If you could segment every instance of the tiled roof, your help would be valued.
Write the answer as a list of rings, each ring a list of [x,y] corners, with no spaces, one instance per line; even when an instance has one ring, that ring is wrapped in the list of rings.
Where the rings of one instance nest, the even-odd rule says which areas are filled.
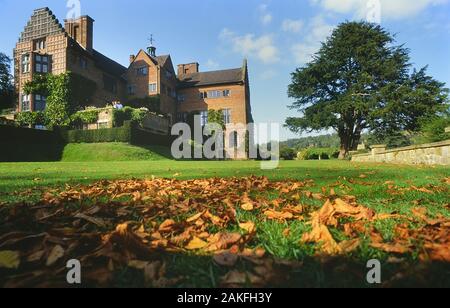
[[[236,83],[243,82],[244,78],[243,73],[243,68],[234,69],[215,71],[194,73],[179,77],[180,79],[180,87],[186,88],[198,86],[215,85],[223,84]]]
[[[121,77],[122,76],[126,73],[127,70],[128,69],[115,61],[107,57],[99,52],[95,50],[93,52],[93,56],[97,67],[106,72],[117,77]]]

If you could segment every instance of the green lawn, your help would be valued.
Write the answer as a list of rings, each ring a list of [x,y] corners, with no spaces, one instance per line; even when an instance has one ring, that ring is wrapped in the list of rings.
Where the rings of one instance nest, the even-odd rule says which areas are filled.
[[[181,180],[218,177],[226,177],[267,176],[271,181],[310,180],[315,184],[309,188],[312,192],[321,192],[323,188],[336,187],[337,195],[354,195],[360,204],[371,209],[378,213],[394,213],[411,216],[411,209],[418,206],[426,207],[431,218],[441,217],[450,218],[449,197],[448,185],[442,181],[450,176],[450,167],[429,167],[374,164],[360,164],[338,161],[289,161],[281,162],[277,170],[261,170],[259,162],[250,161],[236,162],[193,162],[161,160],[160,161],[86,162],[18,163],[0,163],[0,202],[8,203],[24,201],[38,201],[48,188],[62,188],[66,185],[86,184],[105,179],[149,179],[153,177],[174,178]],[[299,272],[304,276],[296,280],[297,286],[341,286],[341,280],[343,285],[356,286],[365,286],[364,282],[347,281],[345,277],[336,277],[335,273],[331,274],[316,260],[311,260],[314,250],[299,245],[299,238],[310,228],[306,223],[297,221],[281,223],[272,221],[261,221],[260,213],[250,213],[238,211],[238,216],[244,220],[252,220],[257,222],[258,234],[252,245],[263,247],[271,256],[288,260],[299,260],[306,263],[305,268]],[[218,285],[224,270],[216,265],[209,257],[188,254],[183,256],[174,256],[168,272],[189,277],[180,286],[209,287]],[[387,260],[391,255],[363,246],[351,258],[360,266],[359,270],[364,271],[363,261],[372,258]],[[395,218],[375,222],[376,227],[386,240],[393,237],[395,226],[401,222]],[[433,284],[449,286],[449,268],[447,264],[433,272],[439,274]],[[133,276],[126,272],[117,280],[117,286],[141,285]],[[392,194],[387,187],[387,181],[399,189],[417,187],[425,190],[407,190],[401,194]],[[413,254],[406,256],[409,264],[417,264],[417,255]],[[337,230],[332,230],[334,238],[341,238],[342,234]],[[284,236],[283,231],[290,227],[291,232],[290,236]],[[320,208],[322,203],[314,202],[310,205]],[[279,197],[280,192],[267,192]],[[340,186],[335,183],[346,183]],[[413,281],[406,284],[414,285]],[[448,278],[443,280],[442,275]]]

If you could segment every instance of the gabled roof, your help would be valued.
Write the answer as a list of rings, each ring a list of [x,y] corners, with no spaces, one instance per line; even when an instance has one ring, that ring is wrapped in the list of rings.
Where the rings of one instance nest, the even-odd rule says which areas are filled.
[[[19,39],[19,42],[28,41],[55,34],[66,34],[69,38],[71,42],[71,46],[76,48],[80,51],[93,58],[97,67],[106,72],[117,77],[121,77],[125,73],[127,68],[97,51],[94,49],[92,54],[87,51],[74,39],[68,34],[57,18],[49,8],[46,7],[34,10],[33,14],[27,24]]]
[[[175,73],[172,61],[170,55],[163,55],[154,57],[152,56],[142,49],[141,49],[136,56],[136,59],[132,62],[136,61],[137,57],[142,53],[151,61],[156,65],[168,69],[171,73],[175,75]]]
[[[237,83],[244,82],[244,77],[245,77],[243,68],[237,68],[239,69],[220,70],[218,71],[202,72],[185,75],[180,78],[180,87],[186,88],[199,86],[214,85]]]
[[[19,42],[22,42],[37,39],[41,37],[57,34],[61,34],[66,33],[65,30],[59,21],[53,13],[49,8],[45,7],[45,8],[36,9],[25,27],[19,38]]]

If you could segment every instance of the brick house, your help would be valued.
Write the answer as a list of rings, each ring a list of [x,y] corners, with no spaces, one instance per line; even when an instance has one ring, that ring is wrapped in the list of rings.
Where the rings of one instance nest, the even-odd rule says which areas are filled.
[[[14,51],[14,69],[16,93],[18,98],[17,111],[40,111],[45,109],[45,98],[38,95],[26,95],[23,91],[23,87],[26,82],[32,80],[35,74],[44,73],[59,74],[70,71],[76,73],[93,81],[98,85],[93,98],[94,105],[103,106],[115,100],[125,99],[126,87],[124,76],[127,69],[123,66],[105,56],[93,48],[93,26],[94,20],[88,16],[83,16],[75,20],[65,20],[65,27],[61,25],[58,20],[48,8],[35,10],[20,37]]]
[[[135,55],[130,56],[129,68],[125,67],[95,50],[93,42],[94,20],[88,16],[82,16],[74,20],[65,20],[64,28],[48,8],[35,10],[19,39],[14,50],[15,83],[18,100],[17,112],[45,110],[45,98],[38,95],[24,95],[23,90],[24,84],[32,79],[34,74],[45,73],[58,74],[70,71],[93,81],[98,85],[91,106],[103,107],[118,99],[126,105],[130,99],[158,96],[160,103],[160,112],[169,117],[172,123],[186,121],[187,115],[194,112],[201,114],[202,124],[206,123],[208,116],[208,110],[223,110],[225,124],[239,123],[246,124],[253,122],[250,98],[249,76],[246,60],[240,68],[209,72],[200,72],[198,63],[184,64],[178,65],[176,73],[170,55],[156,56],[156,47],[150,46],[147,51],[141,50]]]

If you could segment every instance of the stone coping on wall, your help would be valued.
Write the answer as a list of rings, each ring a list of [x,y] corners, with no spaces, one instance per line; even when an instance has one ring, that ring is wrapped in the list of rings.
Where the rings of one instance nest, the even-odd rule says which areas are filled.
[[[423,144],[404,147],[386,150],[377,152],[375,155],[385,154],[397,152],[408,151],[421,149],[432,148],[447,146],[450,146],[450,139],[444,141],[433,143]],[[371,156],[375,154],[369,153],[363,154],[359,154],[352,156],[355,157],[362,157]],[[380,147],[379,145],[378,148]]]

